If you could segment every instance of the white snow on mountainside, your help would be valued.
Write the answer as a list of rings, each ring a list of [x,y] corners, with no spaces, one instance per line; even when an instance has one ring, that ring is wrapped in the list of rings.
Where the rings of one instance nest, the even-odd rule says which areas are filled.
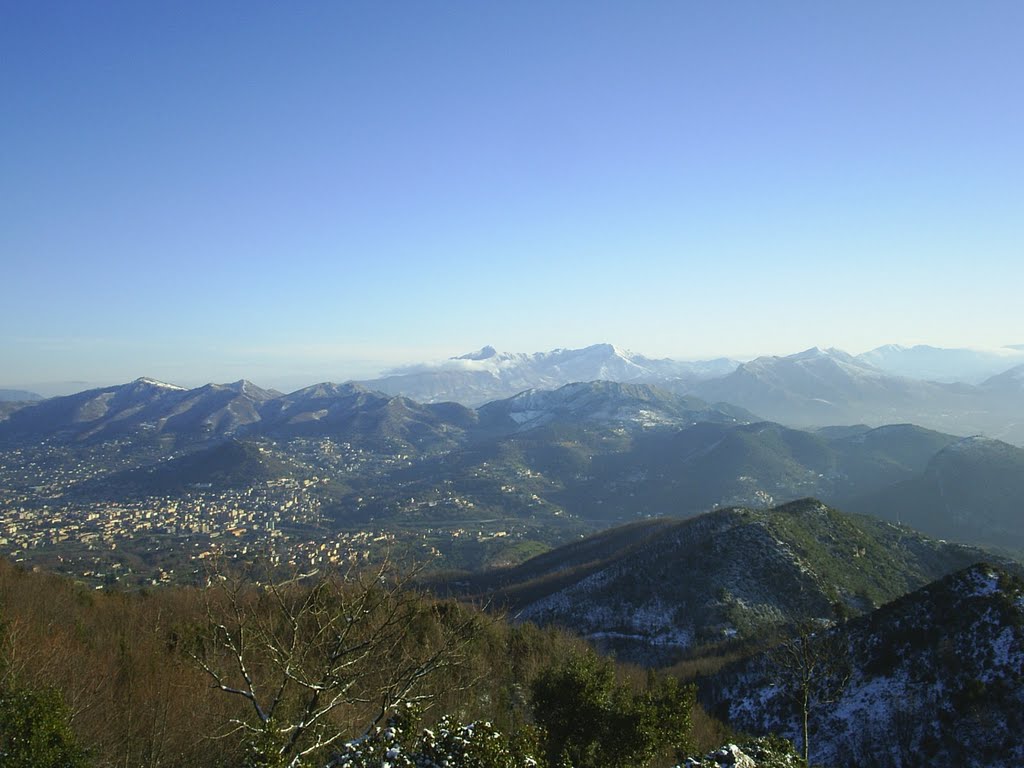
[[[140,385],[145,385],[170,390],[181,391],[185,391],[186,388],[178,385],[168,383],[147,377],[140,377],[133,382],[133,384]]]
[[[598,344],[579,349],[556,349],[548,352],[526,353],[501,352],[490,346],[441,361],[404,366],[388,370],[382,378],[361,382],[370,388],[394,395],[404,395],[423,402],[455,401],[470,405],[476,405],[517,394],[528,389],[553,389],[569,383],[602,380],[620,382],[661,383],[671,381],[692,382],[726,374],[737,368],[738,362],[726,358],[694,362],[649,358],[609,344]]]
[[[1019,734],[1022,724],[1021,670],[1024,666],[1024,604],[1018,579],[980,563],[927,586],[868,615],[825,633],[835,638],[834,669],[846,669],[846,673],[819,674],[814,681],[818,694],[810,713],[810,745],[813,764],[894,768],[913,765],[1021,766],[1024,749],[1019,739],[1006,737]],[[791,690],[783,683],[777,658],[768,653],[717,673],[718,686],[706,686],[705,706],[722,705],[734,726],[752,732],[775,732],[799,742],[802,736]],[[971,760],[956,759],[970,754]]]

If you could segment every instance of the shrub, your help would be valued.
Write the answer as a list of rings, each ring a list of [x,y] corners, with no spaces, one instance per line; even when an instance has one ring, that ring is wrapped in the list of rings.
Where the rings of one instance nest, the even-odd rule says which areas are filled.
[[[59,694],[51,689],[37,690],[21,687],[0,689],[0,764],[7,768],[84,768],[89,765],[86,753],[78,744],[70,728],[67,710]]]

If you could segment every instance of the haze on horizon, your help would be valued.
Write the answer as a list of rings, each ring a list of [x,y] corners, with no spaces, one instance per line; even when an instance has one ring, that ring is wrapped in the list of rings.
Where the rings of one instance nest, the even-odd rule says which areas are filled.
[[[532,352],[609,342],[645,355],[685,359],[791,353],[816,345],[858,353],[888,343],[987,348],[1024,343],[1024,185],[1024,49],[1019,44],[1024,5],[1005,3],[820,4],[535,3],[495,6],[474,3],[198,4],[158,7],[122,2],[87,5],[10,4],[2,13],[0,90],[8,119],[0,122],[0,255],[4,288],[0,311],[0,386],[20,387],[49,382],[116,383],[144,375],[183,384],[248,378],[264,386],[369,377],[388,367],[457,355],[490,344],[504,351]]]

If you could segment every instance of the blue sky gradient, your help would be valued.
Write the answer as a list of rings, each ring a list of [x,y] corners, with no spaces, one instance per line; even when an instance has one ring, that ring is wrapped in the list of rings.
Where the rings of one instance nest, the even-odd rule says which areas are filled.
[[[371,375],[384,366],[457,354],[488,344],[510,351],[535,351],[607,341],[647,354],[685,358],[791,352],[817,344],[859,352],[884,343],[989,346],[1024,342],[1024,4],[1017,2],[526,2],[4,3],[0,6],[0,268],[0,387],[72,380],[111,383],[145,374],[185,384],[242,378],[277,387]]]

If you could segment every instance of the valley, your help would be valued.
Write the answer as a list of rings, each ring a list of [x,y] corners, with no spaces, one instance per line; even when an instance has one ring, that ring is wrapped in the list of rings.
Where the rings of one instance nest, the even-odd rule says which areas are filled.
[[[979,416],[970,407],[977,385],[914,383],[876,371],[862,388],[864,362],[831,350],[720,367],[674,368],[600,345],[583,351],[573,371],[599,360],[600,372],[629,380],[574,381],[550,389],[534,388],[478,405],[418,400],[354,383],[322,383],[287,394],[241,382],[188,389],[149,379],[48,399],[10,402],[0,421],[0,555],[22,568],[63,574],[81,588],[112,595],[211,588],[213,574],[264,569],[262,590],[279,574],[359,573],[391,560],[418,564],[416,590],[465,605],[485,605],[519,632],[556,632],[580,638],[618,663],[663,670],[697,685],[696,718],[813,743],[817,761],[846,766],[844,754],[894,767],[908,749],[955,757],[994,738],[979,722],[951,741],[942,722],[966,729],[959,706],[983,707],[988,721],[1015,728],[1012,663],[1018,653],[1019,578],[1024,547],[1024,449],[996,438],[877,420],[881,412],[903,415],[899,402],[937,414],[921,423],[956,425]],[[853,665],[835,707],[817,706],[808,737],[774,677],[772,655],[800,632],[846,645]],[[963,616],[941,650],[913,644],[902,627],[946,622],[947,610]],[[1014,370],[985,384],[1015,404]],[[993,765],[1018,754],[1013,741],[992,748]],[[966,653],[974,666],[957,672],[941,658]],[[770,743],[746,741],[753,754],[773,754]],[[465,365],[501,357],[485,348]],[[940,712],[930,725],[922,712],[929,705]],[[905,752],[877,747],[901,740]],[[404,378],[393,375],[386,386],[398,390]],[[880,412],[882,391],[896,394]],[[404,384],[425,381],[421,370]]]
[[[725,507],[769,508],[804,496],[912,526],[927,534],[1015,553],[1024,550],[1017,501],[1024,472],[1024,450],[992,439],[964,438],[907,424],[799,429],[768,421],[748,410],[643,383],[600,381],[567,384],[555,390],[532,390],[473,409],[456,403],[423,404],[353,384],[319,384],[285,396],[244,381],[189,390],[143,378],[132,383],[24,404],[0,422],[0,546],[12,559],[54,568],[98,585],[188,582],[210,556],[265,557],[284,563],[336,564],[365,556],[367,540],[404,548],[442,571],[512,565],[581,536],[640,519],[683,518]]]

